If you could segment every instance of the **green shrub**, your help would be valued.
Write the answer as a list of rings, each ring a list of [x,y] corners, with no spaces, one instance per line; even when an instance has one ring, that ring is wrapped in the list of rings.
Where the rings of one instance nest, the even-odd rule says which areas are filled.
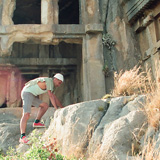
[[[4,155],[0,154],[0,160],[47,160],[45,159],[52,160],[69,160],[68,158],[64,156],[59,153],[58,152],[57,146],[56,139],[54,139],[50,142],[46,142],[49,143],[46,145],[44,141],[40,138],[40,135],[36,135],[36,134],[37,133],[33,132],[31,137],[29,139],[31,140],[32,144],[30,148],[27,152],[23,154],[17,151],[11,147],[9,149],[6,156],[2,156]],[[71,160],[75,160],[77,159],[73,159]]]

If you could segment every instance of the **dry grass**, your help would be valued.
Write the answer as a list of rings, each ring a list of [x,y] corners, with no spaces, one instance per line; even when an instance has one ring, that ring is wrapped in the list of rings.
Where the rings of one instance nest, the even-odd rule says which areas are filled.
[[[144,108],[144,110],[148,118],[148,124],[158,129],[160,118],[160,68],[156,66],[155,75],[156,78],[153,82],[150,70],[148,70],[145,72],[140,72],[140,68],[136,67],[134,67],[134,68],[128,71],[122,72],[122,70],[119,74],[115,74],[115,86],[112,93],[112,97],[123,96],[128,96],[141,94],[145,94],[146,96],[146,102]],[[160,159],[160,154],[159,149],[160,151],[160,146],[156,148],[156,140],[152,139],[153,140],[148,140],[148,142],[140,149],[138,146],[138,150],[134,144],[132,147],[133,152],[132,155],[134,160],[144,160],[142,159],[149,160],[156,160]]]
[[[160,68],[156,67],[156,72],[155,70],[156,76],[156,80],[154,82],[150,80],[149,82],[151,90],[150,89],[150,93],[149,91],[147,95],[147,100],[145,106],[145,110],[147,114],[148,118],[148,121],[150,125],[157,128],[159,124],[160,116],[160,79],[159,75],[160,71]],[[148,76],[149,78],[149,75]]]
[[[147,101],[145,106],[145,110],[147,114],[148,118],[148,121],[150,125],[156,128],[158,127],[160,118],[160,90],[158,87],[155,92],[153,92],[149,95],[147,97]]]
[[[143,93],[146,89],[146,85],[147,79],[145,75],[147,74],[144,72],[140,72],[140,67],[134,67],[134,68],[128,71],[125,71],[124,74],[121,70],[119,74],[115,73],[114,80],[114,84],[115,82],[114,88],[112,92],[112,96],[116,97],[119,96],[127,96],[135,94],[139,94]]]
[[[160,151],[160,146],[156,148],[155,145],[156,147],[156,142],[152,140],[153,141],[148,141],[148,143],[143,147],[142,152],[141,152],[136,156],[135,156],[133,160],[159,160],[160,158],[160,154],[159,149]]]
[[[114,78],[115,84],[115,86],[112,92],[112,96],[114,97],[121,96],[129,96],[133,95],[146,94],[147,101],[144,107],[147,115],[149,124],[153,126],[153,127],[157,127],[159,125],[160,115],[160,76],[159,78],[160,69],[157,64],[155,68],[156,80],[154,81],[152,80],[152,76],[151,71],[147,69],[145,72],[140,72],[140,67],[136,67],[136,66],[132,69],[128,71],[122,72],[121,70],[119,74],[115,74],[115,80]]]
[[[142,155],[142,159],[146,158],[144,159],[147,160],[159,160],[160,159],[160,155],[159,148],[160,150],[159,146],[158,148],[155,148],[155,144],[157,143],[154,142],[148,142],[148,144],[143,148]]]

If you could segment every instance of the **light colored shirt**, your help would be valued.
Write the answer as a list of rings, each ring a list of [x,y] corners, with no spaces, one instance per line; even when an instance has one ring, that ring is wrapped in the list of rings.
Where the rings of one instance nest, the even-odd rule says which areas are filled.
[[[51,92],[53,92],[55,88],[53,83],[53,79],[52,78],[44,77],[41,77],[34,79],[26,83],[25,86],[22,91],[25,92],[29,92],[36,96],[40,95],[41,94],[45,93],[49,90],[51,90]],[[37,83],[39,82],[43,82],[45,81],[46,83],[46,88],[47,89],[43,90],[39,87]]]

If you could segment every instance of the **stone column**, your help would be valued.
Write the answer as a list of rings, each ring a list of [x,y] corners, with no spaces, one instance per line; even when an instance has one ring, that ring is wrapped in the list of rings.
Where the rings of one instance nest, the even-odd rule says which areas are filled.
[[[9,107],[17,107],[17,105],[18,95],[17,97],[18,93],[17,94],[18,90],[18,79],[16,77],[16,71],[13,70],[13,72],[11,69],[10,73],[11,71],[10,80],[10,86],[9,90],[10,96],[9,103]]]
[[[86,24],[86,8],[85,10],[86,2],[84,0],[80,0],[82,1],[79,1],[80,13],[79,12],[80,20],[80,24]]]
[[[84,1],[80,1],[80,23],[83,24],[91,24],[100,23],[100,17],[99,4],[99,0],[82,0]]]
[[[102,39],[102,35],[100,34],[87,34],[85,38],[83,40],[83,63],[83,80],[82,78],[83,84],[82,91],[83,99],[86,100],[92,100],[102,98],[105,94],[105,80],[104,75],[102,71],[103,67],[103,55]]]
[[[4,1],[3,2],[2,17],[1,24],[4,25],[13,25],[13,21],[12,20],[13,14],[16,4],[16,0],[6,0]]]
[[[85,9],[82,10],[86,13],[82,13],[82,21],[85,25],[85,29],[86,35],[83,39],[83,44],[82,49],[83,47],[82,56],[82,62],[83,62],[82,66],[83,70],[82,75],[82,90],[83,100],[92,100],[102,98],[103,95],[104,97],[105,91],[105,78],[102,70],[103,68],[103,55],[102,36],[103,26],[100,22],[99,7],[99,1],[97,0],[85,0],[85,2],[81,3],[81,10],[85,5]]]
[[[100,23],[100,19],[99,6],[99,0],[86,0],[86,12],[87,18],[86,16],[87,20],[88,25],[89,24]]]
[[[44,45],[39,45],[39,58],[49,58],[49,47]],[[46,102],[49,106],[50,102],[49,98],[48,93],[47,93],[40,95],[40,99],[44,102]],[[43,77],[49,77],[49,70],[47,69],[43,69],[40,76]]]
[[[49,58],[49,46],[47,45],[39,45],[39,58]],[[47,74],[47,76],[48,76],[48,75]]]
[[[41,3],[41,24],[58,24],[58,0],[42,0]]]

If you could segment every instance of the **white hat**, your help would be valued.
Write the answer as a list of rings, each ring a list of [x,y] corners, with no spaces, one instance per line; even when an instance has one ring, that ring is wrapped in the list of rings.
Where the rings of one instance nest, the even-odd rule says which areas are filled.
[[[64,79],[64,78],[62,74],[58,73],[54,75],[54,78],[56,78],[62,81],[63,83]]]

